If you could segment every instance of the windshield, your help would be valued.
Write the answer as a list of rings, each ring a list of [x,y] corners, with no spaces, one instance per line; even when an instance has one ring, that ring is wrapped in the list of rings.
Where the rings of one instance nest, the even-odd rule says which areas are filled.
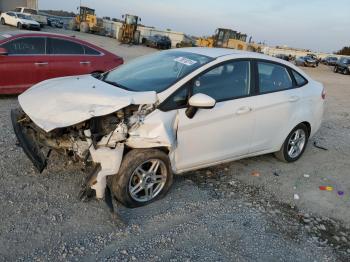
[[[18,18],[29,20],[33,20],[32,19],[30,16],[22,14],[17,14]]]
[[[182,78],[203,65],[213,60],[212,58],[197,54],[179,51],[162,51],[164,52],[159,52],[136,59],[104,75],[103,81],[131,91],[135,91],[139,92],[144,91],[155,91],[158,93],[163,91]]]

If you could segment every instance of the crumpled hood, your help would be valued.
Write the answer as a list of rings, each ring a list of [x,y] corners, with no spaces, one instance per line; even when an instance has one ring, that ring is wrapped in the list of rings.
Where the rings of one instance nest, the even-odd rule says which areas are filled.
[[[152,91],[146,92],[133,92],[122,89],[106,83],[95,78],[89,75],[78,76],[58,78],[44,81],[32,87],[18,97],[19,102],[22,108],[35,124],[47,132],[49,132],[57,128],[67,127],[79,123],[97,116],[107,115],[117,111],[131,104],[141,105],[142,104],[154,104],[157,100],[156,92]]]

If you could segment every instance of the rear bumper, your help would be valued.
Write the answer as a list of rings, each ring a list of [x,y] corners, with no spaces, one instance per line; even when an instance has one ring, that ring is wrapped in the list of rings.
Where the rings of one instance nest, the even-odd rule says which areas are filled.
[[[19,143],[25,153],[40,173],[46,168],[47,164],[47,160],[40,148],[38,144],[33,137],[28,134],[22,124],[21,119],[22,117],[23,119],[24,114],[21,110],[17,109],[13,109],[12,111],[11,109],[11,119],[13,127],[15,133]]]

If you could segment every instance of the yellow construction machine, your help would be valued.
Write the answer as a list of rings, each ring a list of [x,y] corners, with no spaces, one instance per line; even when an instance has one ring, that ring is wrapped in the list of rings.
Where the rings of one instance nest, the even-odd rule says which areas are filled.
[[[103,20],[96,17],[95,10],[87,7],[81,6],[79,8],[79,12],[75,18],[73,22],[74,23],[72,27],[74,27],[72,29],[87,33],[87,32],[96,33],[101,33],[103,30]]]
[[[242,34],[238,32],[231,29],[222,28],[218,28],[215,32],[215,33],[216,34],[211,37],[205,38],[199,38],[197,41],[197,46],[206,47],[214,47],[231,48],[241,50],[246,50],[248,49],[248,45],[246,42],[247,35],[246,34]]]
[[[122,16],[124,20],[123,21],[122,27],[119,31],[118,39],[121,43],[126,44],[137,44],[139,43],[140,35],[140,31],[137,30],[138,24],[140,20],[142,19],[137,16],[127,14]]]

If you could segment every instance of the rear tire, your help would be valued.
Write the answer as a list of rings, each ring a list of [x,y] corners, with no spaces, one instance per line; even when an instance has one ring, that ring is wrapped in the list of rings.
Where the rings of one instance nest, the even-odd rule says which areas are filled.
[[[336,65],[334,68],[334,72],[337,73],[338,73],[338,69]]]
[[[305,124],[300,124],[294,128],[289,134],[285,140],[281,148],[278,152],[274,153],[275,157],[280,160],[288,163],[296,161],[301,157],[304,152],[307,145],[308,140],[309,136],[308,130]]]
[[[22,29],[22,25],[19,21],[19,23],[17,23],[17,27],[18,29]]]
[[[135,149],[130,151],[125,155],[118,174],[110,177],[111,189],[117,200],[127,207],[134,208],[144,206],[164,197],[169,190],[173,182],[173,176],[170,161],[167,155],[163,151],[156,149]]]
[[[3,17],[1,20],[1,24],[4,25],[6,25],[5,19]]]

